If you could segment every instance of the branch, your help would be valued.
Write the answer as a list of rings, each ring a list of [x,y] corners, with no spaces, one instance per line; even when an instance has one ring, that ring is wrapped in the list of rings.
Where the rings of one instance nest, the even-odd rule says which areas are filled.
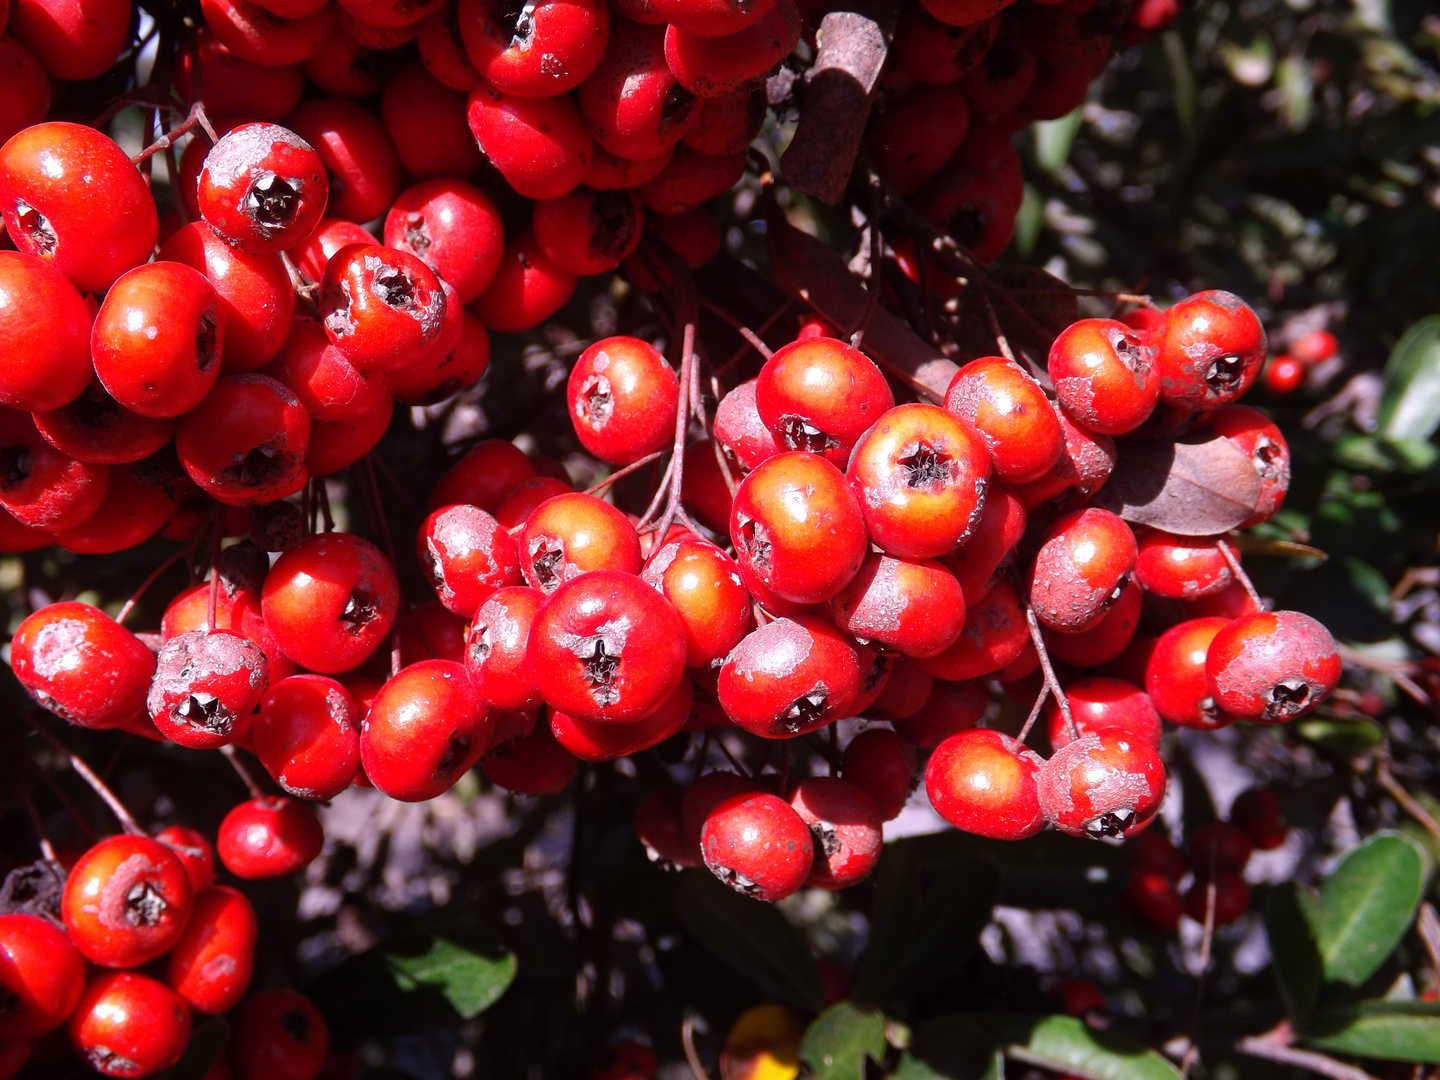
[[[1235,1043],[1235,1050],[1247,1055],[1305,1069],[1334,1080],[1377,1080],[1372,1075],[1357,1067],[1351,1066],[1318,1052],[1297,1049],[1279,1039],[1292,1037],[1288,1031],[1288,1025],[1283,1024],[1274,1031],[1265,1035],[1242,1038]]]

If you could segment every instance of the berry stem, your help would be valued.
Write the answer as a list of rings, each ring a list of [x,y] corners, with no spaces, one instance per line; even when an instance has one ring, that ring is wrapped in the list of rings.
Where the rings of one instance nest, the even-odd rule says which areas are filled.
[[[663,456],[664,450],[653,452],[615,471],[586,489],[582,494],[589,495],[595,495],[604,490],[617,481],[635,472]]]
[[[43,769],[35,770],[46,785],[57,798],[82,834],[90,843],[94,843],[96,838],[93,830],[70,798],[49,773]]]
[[[220,752],[224,755],[247,788],[252,798],[257,799],[263,799],[267,796],[249,769],[241,760],[234,747],[229,745],[219,747]]]
[[[208,593],[208,601],[206,627],[207,633],[215,631],[220,581],[220,574],[218,564],[221,538],[218,529],[211,540],[210,551],[210,574],[211,578]]]
[[[713,741],[720,749],[724,755],[739,773],[743,776],[748,779],[752,778],[750,771],[745,768],[732,752],[723,739],[718,738]]]
[[[767,360],[772,356],[773,352],[758,334],[743,323],[722,306],[707,298],[702,297],[698,300],[700,307],[715,314],[734,329],[746,342],[749,348],[752,348]]]
[[[1226,540],[1222,538],[1218,544],[1221,553],[1235,578],[1242,586],[1251,600],[1256,606],[1258,610],[1264,610],[1264,602],[1248,575],[1243,569],[1240,559]]]
[[[142,581],[122,607],[116,617],[116,622],[122,624],[151,585],[170,567],[193,552],[196,545],[193,543],[167,557]]]
[[[59,753],[66,757],[72,768],[106,804],[119,822],[123,831],[132,835],[146,835],[125,806],[108,786],[80,757],[69,750],[56,736],[41,725],[27,713],[24,718],[31,728],[43,738]]]
[[[27,788],[23,789],[20,795],[37,835],[39,848],[44,859],[52,863],[59,863],[53,845],[44,826],[43,821]]]
[[[131,159],[137,166],[145,162],[156,153],[167,150],[173,146],[175,140],[200,126],[212,143],[220,141],[206,115],[203,102],[197,100],[191,107],[186,119],[151,143]]]
[[[712,443],[712,450],[720,470],[722,478],[733,501],[738,491],[738,485],[730,471],[730,467],[725,457],[723,448],[718,438],[713,438]]]
[[[687,1014],[682,1023],[681,1032],[682,1044],[686,1058],[695,1080],[710,1080],[709,1075],[699,1057],[694,1040],[695,1018],[693,1014]]]
[[[1053,695],[1064,720],[1067,733],[1071,741],[1078,739],[1079,735],[1067,698],[1059,682],[1048,654],[1035,612],[1027,597],[1025,605],[1026,622],[1039,659],[1043,678],[1041,695],[1019,738],[1023,742],[1038,715],[1040,703],[1047,693]]]
[[[1409,793],[1393,774],[1388,758],[1381,758],[1376,764],[1376,780],[1396,801],[1408,813],[1435,838],[1440,839],[1440,825],[1424,806]]]
[[[663,511],[654,523],[648,523],[650,510],[637,532],[657,532],[662,540],[677,519],[693,530],[698,531],[680,507],[683,483],[683,460],[691,413],[691,397],[696,376],[695,332],[696,324],[692,311],[685,321],[683,332],[679,398],[677,403],[675,439],[668,471],[668,488]]]
[[[785,315],[794,309],[796,302],[793,298],[786,298],[785,302],[778,307],[760,326],[754,333],[756,338],[760,337],[774,326]],[[722,364],[714,370],[713,375],[717,377],[726,373],[741,361],[754,346],[749,338],[742,334],[746,342]],[[758,350],[764,359],[768,359],[771,354],[767,346],[762,350]]]

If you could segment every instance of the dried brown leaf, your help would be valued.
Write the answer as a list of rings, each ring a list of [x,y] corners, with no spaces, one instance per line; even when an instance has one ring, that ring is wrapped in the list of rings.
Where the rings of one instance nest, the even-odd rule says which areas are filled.
[[[1217,437],[1202,441],[1141,441],[1122,445],[1117,465],[1108,482],[1092,499],[1093,504],[1118,514],[1127,521],[1148,525],[1177,535],[1196,536],[1214,535],[1235,528],[1253,513],[1261,492],[1260,479],[1247,456],[1226,439]]]

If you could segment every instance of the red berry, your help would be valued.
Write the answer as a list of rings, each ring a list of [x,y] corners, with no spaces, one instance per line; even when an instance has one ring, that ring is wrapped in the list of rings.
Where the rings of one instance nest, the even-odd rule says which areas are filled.
[[[1206,676],[1206,660],[1212,640],[1230,621],[1220,616],[1187,620],[1172,627],[1155,642],[1145,662],[1144,675],[1146,690],[1160,715],[1172,723],[1203,730],[1213,730],[1235,722],[1236,717],[1224,713],[1216,702]]]
[[[1265,364],[1261,377],[1266,388],[1272,393],[1278,396],[1285,396],[1297,390],[1304,380],[1305,366],[1294,357],[1281,355],[1270,358]]]
[[[577,767],[576,758],[559,745],[548,724],[536,724],[529,734],[520,739],[503,743],[484,758],[483,767],[486,777],[496,786],[518,794],[551,795],[564,791],[575,778]]]
[[[642,563],[639,539],[629,519],[612,505],[594,496],[571,492],[548,500],[531,513],[517,539],[521,569],[527,584],[551,594],[563,584],[589,572],[601,570],[617,571],[627,575],[639,574]]]
[[[198,831],[182,826],[168,826],[156,834],[155,839],[171,849],[181,861],[191,882],[192,890],[195,894],[215,883],[215,856],[213,848],[207,838]]]
[[[754,734],[767,738],[792,738],[815,729],[839,717],[850,715],[864,675],[856,649],[850,641],[825,620],[809,616],[774,620],[748,634],[728,656],[720,670],[718,693],[724,713],[737,725]]]
[[[229,1011],[244,996],[252,975],[258,924],[253,907],[241,892],[226,886],[213,886],[197,893],[189,922],[167,959],[166,982],[197,1012],[213,1015]]]
[[[236,877],[249,880],[288,876],[305,867],[319,855],[324,839],[323,829],[313,809],[307,804],[285,797],[252,798],[232,808],[221,822],[217,839],[217,853],[223,866]]]
[[[277,15],[250,0],[201,0],[201,10],[206,25],[232,53],[252,63],[266,67],[298,64],[316,53],[331,36],[335,23],[334,8],[327,4],[319,8],[309,7],[291,17]]]
[[[1052,658],[1076,667],[1096,667],[1117,659],[1125,650],[1134,636],[1139,623],[1143,601],[1143,589],[1133,577],[1124,587],[1119,597],[1097,624],[1088,630],[1073,634],[1044,630],[1044,638]],[[1139,682],[1144,682],[1142,670]]]
[[[871,551],[855,578],[827,603],[835,624],[858,640],[914,658],[932,657],[947,650],[956,640],[965,626],[966,609],[963,594],[953,575],[939,561],[899,559]]]
[[[88,80],[104,74],[124,49],[127,42],[131,16],[131,7],[122,0],[16,0],[10,7],[10,32],[32,50],[47,72],[57,80]]]
[[[779,0],[752,25],[722,37],[702,36],[673,24],[666,29],[664,58],[681,85],[699,97],[716,97],[734,90],[750,80],[762,76],[791,53],[799,39],[802,19],[793,0]]]
[[[365,774],[376,788],[392,798],[408,802],[424,801],[442,795],[489,747],[494,723],[461,664],[438,658],[409,665],[384,684],[373,700],[361,728],[360,751]]]
[[[552,709],[549,717],[551,729],[560,745],[580,760],[595,762],[607,761],[634,754],[658,745],[681,730],[689,717],[693,698],[693,683],[685,676],[668,698],[652,713],[635,721],[619,724],[584,719]]]
[[[568,302],[575,290],[577,276],[553,263],[540,247],[531,228],[524,228],[507,243],[496,275],[475,302],[473,310],[490,330],[501,332],[519,332],[531,329],[551,316]]]
[[[1286,722],[1315,708],[1335,689],[1341,675],[1341,662],[1333,637],[1319,621],[1296,611],[1277,611],[1244,615],[1223,626],[1210,644],[1205,665],[1207,682],[1219,708],[1244,719],[1269,723]]]
[[[1010,488],[992,482],[988,487],[980,516],[957,551],[943,557],[942,561],[959,581],[967,604],[972,606],[980,601],[996,582],[997,571],[1009,561],[1011,553],[1025,532],[1027,517],[1025,505]]]
[[[164,736],[177,744],[196,749],[211,749],[231,743],[249,731],[251,716],[268,684],[268,663],[264,652],[256,642],[231,630],[216,629],[181,634],[167,640],[158,653],[156,673],[147,698],[147,709],[151,719]]]
[[[107,1076],[131,1078],[154,1075],[178,1062],[186,1049],[191,1033],[191,1016],[185,1001],[171,989],[152,978],[130,972],[100,972],[90,980],[68,1022],[69,1037],[76,1052],[93,1070]]]
[[[720,880],[744,896],[775,902],[797,891],[806,881],[812,869],[814,849],[810,831],[799,815],[783,799],[761,792],[735,794],[715,807],[706,818],[701,835],[701,848],[707,868]]]
[[[1223,822],[1213,822],[1196,830],[1189,839],[1190,861],[1199,877],[1205,878],[1217,869],[1224,870],[1243,871],[1252,853],[1251,841],[1243,829]]]
[[[922,5],[916,4],[903,9],[892,47],[895,56],[904,71],[923,83],[937,85],[953,83],[972,70],[982,61],[1000,34],[1001,19],[991,18],[962,27],[945,25],[929,13]]]
[[[1210,902],[1209,895],[1210,881],[1214,882],[1214,926],[1226,926],[1236,921],[1248,912],[1250,904],[1250,890],[1241,875],[1222,869],[1216,871],[1212,877],[1200,873],[1184,897],[1184,913],[1196,921],[1204,924]]]
[[[62,897],[62,916],[71,941],[86,959],[102,967],[131,968],[151,961],[171,948],[184,930],[192,909],[192,888],[183,863],[166,845],[146,836],[119,835],[100,841],[81,856],[69,872]]]
[[[1174,932],[1184,911],[1184,904],[1173,881],[1164,874],[1144,869],[1131,870],[1121,897],[1122,903],[1157,931]]]
[[[933,748],[951,736],[975,727],[985,715],[990,701],[990,691],[982,680],[951,682],[932,679],[932,690],[920,707],[909,714],[890,718],[895,730],[917,747]],[[897,662],[882,700],[887,704],[895,690],[895,685],[902,673],[910,669]]]
[[[845,748],[840,775],[863,788],[875,802],[884,821],[892,820],[900,814],[916,784],[918,777],[916,756],[912,745],[902,736],[891,730],[875,727],[858,733]]]
[[[10,662],[18,681],[41,706],[79,726],[99,729],[119,727],[144,714],[146,696],[155,668],[155,655],[129,631],[93,606],[71,601],[47,605],[27,617],[17,629],[11,643]]]
[[[782,451],[782,446],[761,418],[756,403],[757,380],[753,379],[742,383],[724,395],[717,406],[714,422],[714,432],[727,460],[737,473],[748,473],[766,459]]]
[[[1044,765],[1037,776],[1040,804],[1045,816],[1057,829],[1072,835],[1099,838],[1120,835],[1149,819],[1159,807],[1166,787],[1166,769],[1152,744],[1127,732],[1113,729],[1085,735],[1057,751]]]
[[[1290,355],[1302,364],[1307,365],[1320,363],[1336,355],[1339,350],[1339,345],[1334,335],[1327,330],[1318,330],[1301,335],[1290,343]]]
[[[1008,483],[1023,483],[1041,478],[1054,464],[1063,447],[1063,434],[1054,409],[1039,386],[1014,363],[997,357],[976,360],[964,366],[954,377],[945,395],[945,409],[974,427],[989,450],[996,479]]]
[[[495,0],[462,0],[457,6],[458,24],[468,57],[486,83],[505,93],[532,99],[552,98],[575,88],[595,69],[605,52],[610,20],[605,0],[538,0],[525,9],[523,19],[512,8]]]
[[[536,475],[534,466],[522,451],[509,442],[498,439],[487,439],[477,443],[451,466],[432,491],[428,505],[431,510],[455,503],[465,503],[493,513],[502,498],[517,484]]]
[[[1047,364],[1060,404],[1075,421],[1091,431],[1114,435],[1132,431],[1148,419],[1159,399],[1159,379],[1154,367],[1154,351],[1139,333],[1114,320],[1084,319],[1071,324],[1052,344]]]
[[[385,216],[384,238],[386,245],[417,257],[456,289],[461,304],[469,304],[491,283],[500,265],[505,241],[500,213],[488,196],[463,179],[443,178],[422,181],[403,191]]]
[[[265,990],[251,996],[242,1002],[232,1018],[229,1056],[238,1080],[313,1080],[320,1072],[329,1051],[328,1027],[316,1007],[303,995],[287,990]]]
[[[527,672],[525,662],[532,621],[547,597],[538,590],[519,586],[497,590],[479,607],[468,630],[464,663],[478,694],[487,705],[498,710],[534,709],[543,701]]]
[[[811,338],[782,347],[765,362],[755,388],[756,407],[762,420],[783,448],[821,454],[836,467],[844,468],[859,437],[894,406],[894,398],[882,373],[870,359],[843,342],[827,338]],[[966,465],[975,452],[967,442],[952,456],[965,458]],[[956,476],[954,485],[964,487],[968,476]],[[975,479],[981,479],[978,463]]]
[[[1137,545],[1130,527],[1113,513],[1090,507],[1062,517],[1052,525],[1036,557],[1029,576],[1029,595],[1037,618],[1049,628],[1074,634],[1094,627],[1120,597],[1137,560]]]
[[[1288,830],[1281,816],[1279,799],[1271,790],[1260,788],[1252,788],[1241,793],[1232,804],[1230,812],[1231,821],[1244,830],[1256,850],[1273,850],[1282,846],[1288,834]]]
[[[1156,872],[1174,883],[1179,881],[1191,871],[1189,862],[1159,830],[1147,829],[1125,840],[1124,851],[1138,869]]]
[[[1142,689],[1120,679],[1105,677],[1092,677],[1076,681],[1066,688],[1066,697],[1078,736],[1109,730],[1128,732],[1158,749],[1161,743],[1162,729],[1161,719],[1149,697]],[[1063,716],[1053,700],[1046,705],[1051,745],[1057,750],[1072,741]]]
[[[1266,336],[1254,311],[1239,297],[1224,291],[1208,291],[1191,295],[1167,310],[1154,338],[1161,400],[1168,404],[1197,411],[1211,409],[1231,403],[1244,394],[1257,379],[1266,353]]]
[[[1045,825],[1037,788],[1037,776],[1044,762],[1039,756],[1011,738],[994,730],[977,728],[950,736],[937,746],[931,756],[925,772],[926,794],[939,815],[962,830],[997,839],[1016,840],[1037,834]]]
[[[318,98],[303,103],[287,120],[288,126],[315,149],[330,180],[330,197],[325,209],[328,215],[356,222],[367,222],[383,216],[399,192],[400,168],[395,149],[381,120],[370,110],[352,101]]]
[[[648,793],[635,808],[634,823],[636,836],[644,846],[649,859],[666,867],[680,868],[699,867],[703,862],[697,842],[686,835],[681,818],[681,807],[685,791],[676,787],[662,787]]]
[[[948,554],[974,534],[980,524],[990,469],[989,453],[973,429],[943,410],[928,404],[905,404],[889,410],[858,440],[846,473],[856,490],[872,541],[891,555],[913,559],[932,558]]]
[[[323,800],[333,798],[350,785],[360,765],[360,709],[342,684],[320,675],[300,674],[275,682],[265,693],[250,732],[250,742],[265,768],[285,791],[300,798]]]
[[[853,782],[834,777],[820,776],[801,781],[790,794],[789,803],[813,836],[814,857],[807,885],[826,889],[844,889],[867,878],[878,862],[882,848],[882,819],[874,801],[866,791]]]
[[[898,194],[909,197],[940,171],[962,143],[969,128],[971,109],[959,87],[951,85],[929,86],[921,85],[892,100],[871,123],[866,145],[876,169]]]
[[[466,117],[466,94],[439,81],[419,62],[411,61],[384,82],[385,70],[380,70],[375,81],[384,87],[379,110],[404,171],[422,181],[438,177],[453,178],[460,181],[475,174],[482,162],[482,156],[469,129]],[[494,251],[497,256],[500,244],[496,243]]]
[[[667,544],[648,560],[642,574],[642,579],[662,594],[676,611],[684,625],[686,646],[686,665],[691,668],[706,667],[721,662],[742,639],[753,623],[750,596],[741,582],[738,567],[720,548],[704,540],[688,538]]]
[[[537,98],[525,98],[503,92],[482,82],[470,92],[467,107],[468,123],[482,151],[515,191],[528,199],[552,199],[565,194],[580,184],[591,156],[593,141],[572,98],[565,95]],[[487,325],[498,328],[487,319]]]
[[[1249,458],[1261,480],[1261,494],[1254,514],[1241,523],[1240,528],[1247,528],[1267,520],[1275,514],[1283,503],[1291,478],[1290,448],[1277,426],[1258,410],[1243,405],[1232,405],[1217,410],[1207,418],[1209,429],[1228,440]]]
[[[383,372],[356,368],[342,351],[331,343],[321,323],[308,318],[297,318],[291,326],[289,334],[276,360],[262,371],[292,389],[313,420],[335,423],[360,420],[384,407],[390,392]]]
[[[330,188],[324,162],[313,146],[291,129],[268,123],[241,124],[223,136],[208,153],[199,178],[198,195],[200,213],[213,230],[233,246],[255,255],[286,250],[297,246],[315,229],[326,209]]]
[[[286,655],[313,671],[330,674],[351,669],[368,657],[389,633],[399,606],[398,583],[387,558],[369,542],[349,534],[332,533],[313,536],[279,557],[266,578],[262,596],[263,620]]]
[[[641,161],[667,154],[687,132],[697,126],[701,112],[693,95],[678,84],[665,59],[665,26],[657,25],[646,26],[626,20],[615,21],[603,57],[591,75],[580,85],[577,96],[580,110],[591,135],[605,151],[627,161]]]
[[[0,251],[0,340],[4,345],[8,359],[0,373],[0,403],[27,412],[59,409],[81,396],[92,377],[89,361],[90,312],[76,287],[55,266],[34,255]],[[13,43],[6,38],[0,48]]]
[[[1146,591],[1162,597],[1189,600],[1218,593],[1234,583],[1234,575],[1222,549],[1228,550],[1232,558],[1238,561],[1239,553],[1232,543],[1222,537],[1177,536],[1157,530],[1148,530],[1139,538],[1135,577]]]
[[[671,444],[674,438],[679,388],[675,372],[651,344],[634,337],[610,337],[594,343],[581,354],[571,371],[567,386],[567,401],[576,434],[588,451],[609,464],[623,466]]]
[[[176,451],[188,475],[209,495],[227,505],[243,506],[274,501],[299,491],[309,477],[304,463],[312,431],[309,416],[294,393],[285,385],[263,374],[222,376],[199,404],[182,418],[176,437]]]
[[[515,542],[490,514],[473,506],[458,504],[436,510],[422,524],[416,538],[416,549],[423,570],[441,602],[450,612],[469,619],[488,596],[498,589],[519,585],[521,580],[519,556]]]
[[[409,253],[371,244],[352,244],[338,250],[326,265],[319,302],[325,329],[331,341],[357,368],[391,370],[402,368],[413,362],[417,354],[440,334],[448,306],[439,280],[428,266]]]
[[[1002,578],[976,603],[967,608],[964,628],[954,644],[935,656],[921,659],[920,665],[936,678],[956,681],[983,677],[1002,670],[1020,658],[1030,644],[1029,630],[1017,591],[1009,581]]]
[[[837,468],[818,454],[796,452],[778,454],[765,460],[741,482],[732,506],[730,529],[742,575],[753,593],[757,583],[781,598],[797,604],[816,604],[834,597],[857,573],[867,550],[867,535],[858,499]]]
[[[109,471],[105,466],[78,461],[57,450],[42,437],[30,414],[0,406],[0,506],[22,524],[54,532],[60,532],[82,524],[100,508],[108,489]]]
[[[0,916],[0,992],[6,1004],[0,1019],[0,1040],[29,1039],[46,1033],[60,1026],[73,1011],[84,987],[86,970],[84,960],[64,932],[47,919],[32,914],[12,913]]]
[[[684,674],[685,644],[683,624],[665,599],[635,575],[605,570],[586,573],[558,587],[535,616],[531,627],[526,662],[528,675],[548,705],[579,718],[599,722],[628,723],[650,715],[673,693]]]

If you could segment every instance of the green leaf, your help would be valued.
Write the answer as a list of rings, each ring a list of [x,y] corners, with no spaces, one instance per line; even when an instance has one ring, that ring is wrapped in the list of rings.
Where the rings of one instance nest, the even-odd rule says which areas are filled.
[[[1266,898],[1264,913],[1266,930],[1272,953],[1275,976],[1291,1017],[1302,1017],[1313,1007],[1321,986],[1323,967],[1318,949],[1316,928],[1320,917],[1319,897],[1312,891],[1287,883],[1272,890]]]
[[[888,1002],[898,983],[912,941],[919,902],[920,878],[919,866],[913,845],[902,841],[885,845],[876,875],[877,885],[869,923],[870,932],[867,945],[860,961],[853,995],[859,1001],[882,1006]]]
[[[949,1015],[935,1018],[912,1030],[910,1041],[891,1080],[1004,1080],[1004,1058],[998,1047],[966,1015]]]
[[[1357,718],[1331,718],[1315,717],[1297,722],[1295,730],[1301,737],[1326,749],[1345,754],[1356,754],[1373,748],[1383,742],[1383,732],[1376,724]]]
[[[517,964],[513,954],[503,950],[487,955],[458,944],[437,934],[429,940],[428,947],[418,951],[404,952],[387,950],[384,955],[395,982],[402,991],[409,992],[422,987],[435,987],[463,1019],[471,1019],[493,1005],[505,992],[515,978]]]
[[[1410,841],[1395,833],[1376,834],[1349,852],[1321,888],[1320,900],[1319,947],[1325,980],[1359,986],[1376,971],[1399,942],[1414,917],[1424,887],[1424,865],[1421,853]]]
[[[678,893],[679,916],[688,931],[714,955],[780,999],[814,1012],[825,1007],[818,971],[803,935],[772,905],[741,896],[701,869],[686,874]]]
[[[1077,1019],[1059,1015],[1046,1016],[1000,1013],[980,1013],[969,1017],[979,1028],[1001,1044],[1006,1057],[1068,1075],[1097,1080],[1179,1080],[1180,1074],[1172,1064],[1158,1054],[1142,1046],[1108,1032],[1091,1029]]]
[[[1050,174],[1057,173],[1068,157],[1083,120],[1083,104],[1066,115],[1054,120],[1036,122],[1032,126],[1036,161],[1043,171]]]
[[[1365,1057],[1419,1063],[1440,1063],[1440,1003],[1371,1001],[1317,1015],[1299,1031],[1303,1041],[1318,1048]]]
[[[223,1020],[215,1019],[196,1027],[193,1032],[189,1043],[181,1060],[160,1074],[159,1080],[201,1080],[224,1052],[229,1034],[229,1027]]]
[[[1376,433],[1390,440],[1428,440],[1440,425],[1440,410],[1435,409],[1435,402],[1440,399],[1440,315],[1431,315],[1412,325],[1392,350],[1384,372],[1384,380]]]
[[[826,1010],[807,1028],[800,1045],[800,1056],[819,1080],[864,1080],[867,1057],[878,1065],[883,1062],[886,1050],[885,1017],[880,1012],[866,1009],[847,1001],[842,1001]]]

